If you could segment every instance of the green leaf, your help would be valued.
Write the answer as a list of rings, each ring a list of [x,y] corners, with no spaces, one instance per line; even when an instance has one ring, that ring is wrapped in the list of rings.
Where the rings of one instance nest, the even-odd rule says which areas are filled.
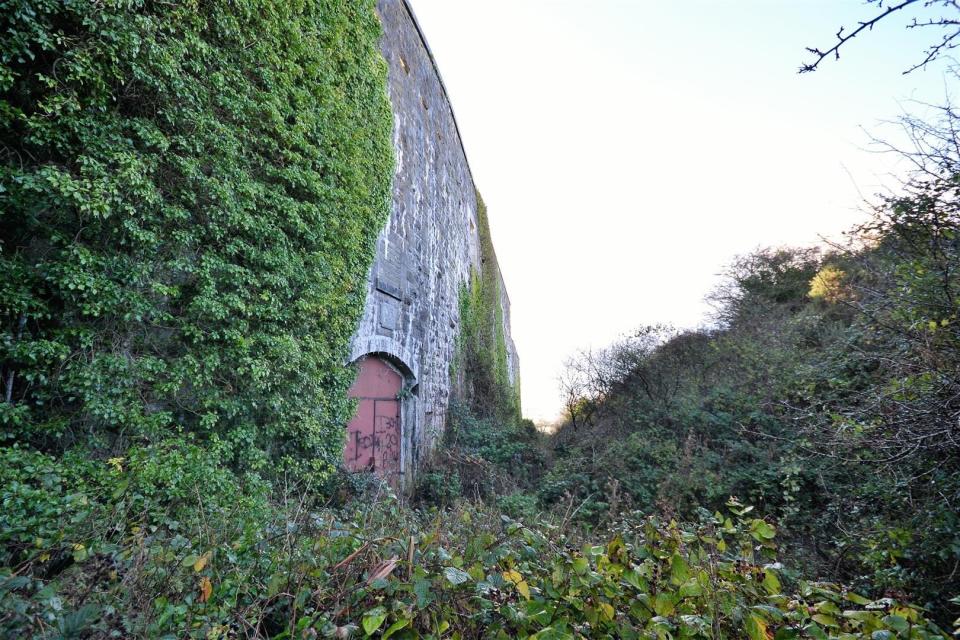
[[[370,636],[379,629],[386,619],[387,615],[386,608],[379,606],[369,611],[368,611],[363,614],[361,624],[363,629],[367,636]]]
[[[615,610],[613,606],[606,602],[600,602],[598,605],[599,610],[605,620],[610,621],[614,620],[615,614]]]
[[[702,593],[702,588],[698,580],[695,577],[690,579],[681,586],[678,592],[681,598],[694,597],[699,597]]]
[[[408,626],[412,621],[408,619],[403,619],[393,623],[383,634],[382,639],[385,640],[389,638],[396,632]]]
[[[898,615],[888,615],[881,619],[885,625],[898,632],[903,633],[907,632],[909,629],[909,623],[907,619]]]
[[[671,594],[664,592],[657,593],[654,603],[654,610],[657,615],[666,617],[670,615],[674,612],[676,604],[674,598]]]
[[[753,537],[760,541],[772,540],[776,534],[775,528],[771,525],[761,519],[755,519],[751,521],[750,531]]]
[[[768,640],[767,635],[767,623],[757,615],[749,614],[744,623],[744,627],[748,637],[752,640]]]
[[[443,574],[447,581],[454,585],[460,585],[470,580],[471,576],[466,572],[453,567],[448,567],[444,569]]]
[[[73,557],[74,561],[78,563],[82,562],[87,559],[89,555],[89,551],[85,545],[81,544],[75,544],[73,547]]]
[[[824,632],[822,628],[815,623],[810,623],[804,627],[804,631],[812,638],[815,640],[829,640],[828,635]]]
[[[644,591],[647,589],[647,584],[635,570],[629,569],[623,573],[623,579],[637,590]]]
[[[483,567],[481,563],[477,563],[468,568],[468,573],[471,578],[476,581],[480,581],[484,579],[486,574]]]
[[[853,592],[848,592],[844,594],[844,598],[849,601],[855,604],[860,605],[867,605],[871,603],[871,600]]]
[[[762,583],[764,587],[769,594],[777,594],[781,593],[781,584],[775,571],[771,569],[764,569],[764,578]]]
[[[690,575],[690,569],[688,564],[682,556],[678,553],[674,553],[671,559],[671,582],[675,585],[681,585],[689,579]]]
[[[417,607],[422,609],[428,606],[434,599],[431,589],[432,584],[431,581],[424,579],[417,579],[414,581],[413,590],[417,600]]]
[[[826,614],[821,614],[817,613],[819,614],[814,614],[811,618],[816,622],[826,627],[839,628],[839,624],[838,620],[834,617]]]

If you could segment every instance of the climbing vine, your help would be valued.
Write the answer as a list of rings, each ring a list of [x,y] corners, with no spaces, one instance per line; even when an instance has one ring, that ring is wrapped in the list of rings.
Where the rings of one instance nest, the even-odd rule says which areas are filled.
[[[461,327],[454,367],[455,375],[459,381],[463,396],[472,412],[479,416],[520,419],[519,381],[511,383],[500,272],[490,233],[486,207],[478,192],[478,228],[481,264],[480,270],[472,270],[469,284],[461,288],[459,304]]]
[[[301,0],[296,2],[217,0],[157,3],[140,0],[38,0],[6,2],[0,16],[0,267],[0,380],[0,445],[16,441],[53,452],[78,444],[105,451],[158,441],[180,432],[194,434],[227,462],[244,469],[293,468],[324,473],[339,458],[351,372],[342,366],[363,302],[363,285],[377,234],[388,211],[392,171],[391,116],[373,1]]]

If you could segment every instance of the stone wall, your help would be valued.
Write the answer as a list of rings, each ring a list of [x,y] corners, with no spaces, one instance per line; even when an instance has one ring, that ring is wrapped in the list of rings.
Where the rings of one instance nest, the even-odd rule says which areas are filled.
[[[498,268],[498,275],[500,283],[499,294],[500,292],[500,303],[503,314],[503,324],[507,350],[509,379],[512,385],[518,385],[520,381],[519,376],[519,360],[517,350],[511,334],[511,308],[510,301],[502,275]]]
[[[383,27],[382,51],[389,68],[388,90],[393,107],[396,166],[392,213],[378,240],[376,257],[368,281],[366,308],[352,346],[352,361],[372,352],[386,356],[406,374],[409,393],[404,394],[402,417],[403,440],[401,471],[408,483],[413,470],[442,435],[451,396],[451,367],[455,354],[459,323],[459,296],[473,269],[481,269],[476,190],[449,99],[432,56],[413,13],[405,0],[378,0],[378,10]],[[501,287],[512,381],[517,379],[518,360],[509,331],[509,304],[505,287]]]

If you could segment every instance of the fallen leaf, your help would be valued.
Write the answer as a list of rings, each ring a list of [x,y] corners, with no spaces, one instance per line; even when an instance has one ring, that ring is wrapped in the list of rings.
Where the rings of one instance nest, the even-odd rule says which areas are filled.
[[[210,580],[207,576],[201,577],[200,586],[200,595],[199,602],[203,603],[207,602],[212,594],[213,589],[212,584]]]
[[[368,547],[370,543],[364,543],[362,546],[350,554],[345,558],[333,567],[332,567],[331,571],[335,571],[347,565]]]
[[[209,561],[212,556],[212,552],[208,551],[196,560],[193,564],[193,568],[195,572],[199,572],[203,570]]]

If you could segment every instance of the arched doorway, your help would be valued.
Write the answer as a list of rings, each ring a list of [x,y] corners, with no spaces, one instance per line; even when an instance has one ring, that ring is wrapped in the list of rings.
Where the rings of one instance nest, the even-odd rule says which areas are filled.
[[[358,361],[359,373],[349,393],[350,397],[359,399],[356,415],[348,424],[346,445],[344,451],[344,462],[347,470],[354,472],[366,471],[373,472],[396,485],[401,471],[401,406],[400,397],[405,377],[386,360],[376,355],[368,355]]]

